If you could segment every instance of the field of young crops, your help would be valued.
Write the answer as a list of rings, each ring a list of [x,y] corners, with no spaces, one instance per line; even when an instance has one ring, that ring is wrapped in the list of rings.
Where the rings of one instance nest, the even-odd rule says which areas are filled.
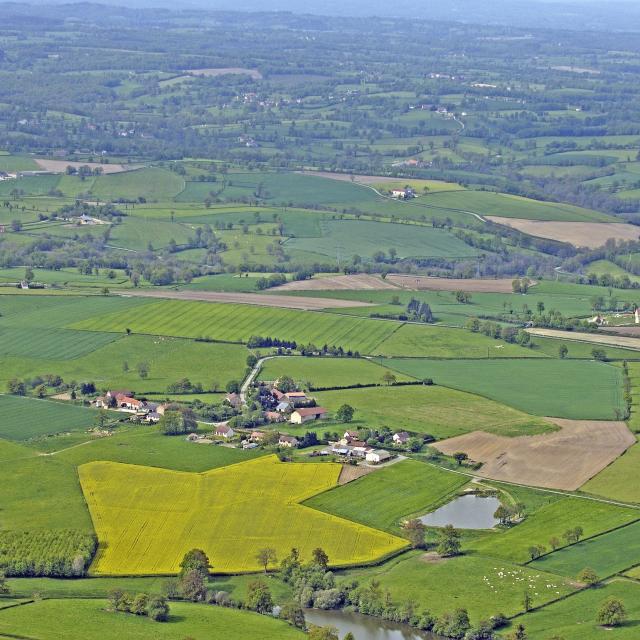
[[[53,640],[85,640],[89,639],[112,640],[174,640],[178,638],[214,638],[223,637],[227,640],[245,640],[249,638],[264,640],[304,640],[305,634],[284,622],[273,618],[235,609],[207,606],[185,602],[170,602],[170,617],[167,623],[156,623],[143,616],[109,612],[107,600],[93,599],[66,599],[39,600],[26,605],[0,611],[0,636],[6,634]],[[51,626],[55,620],[55,629]]]
[[[134,200],[143,196],[147,201],[152,202],[171,199],[184,189],[185,184],[183,179],[178,174],[161,168],[151,167],[133,171],[101,176],[96,179],[91,189],[91,195],[104,201],[115,198],[125,198]]]
[[[329,344],[370,354],[376,346],[401,326],[397,323],[346,317],[322,313],[242,305],[175,301],[150,302],[143,310],[133,309],[118,313],[99,316],[74,324],[74,328],[92,331],[104,331],[124,333],[128,327],[132,332],[159,335],[194,337],[209,337],[215,340],[245,342],[253,335],[275,337],[287,340],[294,340],[300,344],[313,343],[317,345]]]
[[[380,361],[386,366],[419,379],[430,377],[438,384],[481,395],[534,415],[576,419],[611,420],[623,414],[621,370],[614,366],[593,361],[565,360],[533,358],[525,359],[436,361],[415,358],[411,359],[387,359]]]
[[[483,555],[499,557],[509,561],[524,562],[530,561],[529,547],[536,545],[543,545],[547,551],[551,551],[550,538],[557,537],[562,545],[567,545],[563,537],[564,532],[575,527],[583,527],[583,537],[587,538],[637,520],[640,514],[637,510],[571,497],[565,497],[541,508],[528,516],[521,524],[504,532],[496,532],[473,543],[474,550]]]
[[[87,463],[79,468],[81,483],[101,545],[91,570],[96,575],[168,574],[177,572],[182,557],[190,548],[202,548],[208,554],[215,572],[226,573],[258,571],[261,567],[255,555],[261,548],[273,547],[281,558],[293,547],[298,547],[303,559],[309,559],[313,549],[320,546],[327,552],[332,566],[360,564],[377,559],[403,548],[405,541],[392,535],[302,506],[299,502],[336,485],[341,466],[330,464],[282,464],[273,456],[200,474],[188,474],[161,469],[104,462]]]
[[[0,437],[21,441],[42,435],[62,432],[83,430],[92,426],[97,412],[83,407],[51,401],[16,396],[0,395]]]
[[[399,523],[405,517],[417,514],[423,515],[457,491],[469,481],[466,477],[438,469],[417,461],[406,460],[314,497],[304,502],[307,506],[374,527],[390,531],[400,531]],[[375,508],[371,503],[375,500]]]
[[[636,522],[601,536],[581,542],[539,559],[532,563],[532,567],[571,577],[575,577],[583,568],[588,567],[594,569],[597,575],[602,578],[621,572],[632,566],[640,564],[640,523]],[[640,510],[637,515],[640,516]]]

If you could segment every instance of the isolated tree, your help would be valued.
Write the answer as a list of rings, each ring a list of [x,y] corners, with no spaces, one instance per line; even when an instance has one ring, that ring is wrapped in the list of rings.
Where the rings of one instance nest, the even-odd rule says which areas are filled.
[[[620,599],[611,596],[602,602],[598,611],[596,621],[601,625],[610,627],[614,627],[618,626],[624,622],[627,616],[625,605]]]
[[[549,546],[555,551],[561,544],[561,542],[558,537],[554,536],[552,536],[549,540]]]
[[[270,547],[266,547],[259,550],[256,555],[256,558],[260,565],[264,567],[264,572],[267,573],[268,565],[277,563],[277,557],[275,549]]]
[[[425,536],[426,526],[418,519],[412,519],[405,522],[403,526],[403,529],[407,537],[411,541],[412,548],[416,549],[423,548],[425,544]]]
[[[124,373],[128,373],[129,371],[129,365],[127,361],[124,361],[122,365],[122,369]]]
[[[526,589],[523,594],[522,604],[523,606],[524,611],[526,612],[530,611],[532,604],[532,600],[530,592]]]
[[[169,606],[165,598],[160,596],[151,596],[147,606],[147,614],[150,619],[159,622],[165,622],[168,620],[170,611]]]
[[[528,552],[532,561],[538,558],[546,552],[545,546],[541,545],[534,545],[529,547]]]
[[[182,574],[179,581],[181,594],[184,598],[194,602],[204,601],[206,594],[206,582],[201,573],[197,569],[192,569]]]
[[[340,406],[336,413],[336,420],[340,422],[349,423],[353,420],[355,409],[351,406],[347,404],[342,404],[344,405]]]
[[[180,564],[180,570],[179,577],[190,571],[197,571],[205,579],[207,579],[210,573],[211,565],[208,557],[204,551],[200,549],[194,548],[187,552],[184,556]]]
[[[462,452],[455,452],[452,457],[455,459],[459,466],[461,466],[464,461],[468,459],[468,455],[466,453]]]
[[[6,595],[10,593],[10,589],[7,583],[6,584],[6,580],[4,572],[0,571],[0,595]]]
[[[323,549],[318,547],[313,550],[312,555],[312,563],[324,569],[328,568],[329,559],[328,555]]]
[[[149,600],[148,595],[144,593],[140,593],[135,596],[131,604],[130,613],[137,615],[142,616],[147,614],[148,600]]]
[[[509,523],[513,514],[512,510],[506,506],[501,504],[494,513],[494,518],[499,520],[500,524],[505,525]]]
[[[600,361],[606,361],[607,359],[607,355],[605,350],[600,348],[596,348],[592,349],[591,353],[594,359]]]
[[[577,578],[578,582],[580,582],[589,586],[594,586],[599,583],[599,579],[596,573],[591,567],[586,567],[578,573]]]
[[[395,384],[397,380],[396,376],[391,372],[387,371],[383,374],[382,379],[383,381],[386,385],[390,386]]]
[[[251,368],[255,367],[256,363],[257,364],[258,360],[257,356],[253,354],[249,354],[247,357],[246,362],[247,366]]]
[[[141,379],[145,379],[148,377],[149,373],[149,364],[150,363],[142,361],[144,362],[139,362],[136,366],[138,374]]]
[[[528,636],[526,632],[525,628],[522,624],[518,624],[516,628],[513,633],[508,636],[508,640],[527,640]]]
[[[231,394],[232,393],[239,393],[240,389],[240,382],[236,380],[232,380],[228,382],[227,383],[225,388],[227,392],[227,393]]]
[[[466,322],[465,324],[465,328],[475,333],[479,332],[480,330],[480,320],[477,318],[469,318]]]
[[[271,593],[265,582],[261,580],[256,580],[249,583],[247,594],[247,604],[248,608],[262,614],[267,614],[272,612],[273,608],[273,601]]]
[[[459,554],[461,550],[461,544],[460,540],[461,536],[460,532],[454,528],[450,523],[438,531],[438,543],[437,550],[438,554],[444,557],[451,557]]]
[[[561,359],[565,359],[568,354],[568,347],[564,344],[563,344],[559,346],[558,350],[558,354]]]

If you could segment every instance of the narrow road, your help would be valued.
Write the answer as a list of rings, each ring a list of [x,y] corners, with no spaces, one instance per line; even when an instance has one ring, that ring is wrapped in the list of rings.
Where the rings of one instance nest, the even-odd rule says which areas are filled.
[[[241,386],[239,395],[243,405],[246,405],[246,395],[247,391],[257,376],[261,369],[264,362],[271,359],[278,357],[279,356],[266,356],[259,359],[251,371],[247,376],[243,382]]]

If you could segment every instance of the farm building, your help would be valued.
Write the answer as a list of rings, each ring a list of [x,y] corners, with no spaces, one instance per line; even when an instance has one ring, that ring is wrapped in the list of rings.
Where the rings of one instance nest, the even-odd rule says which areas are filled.
[[[270,422],[280,422],[284,421],[284,418],[282,414],[276,411],[268,411],[266,412],[265,413],[265,418]]]
[[[278,445],[282,447],[294,448],[298,446],[299,442],[297,438],[293,436],[285,435],[284,434],[279,437]]]
[[[236,393],[230,393],[226,395],[225,400],[231,407],[236,408],[241,407],[242,403],[240,396]]]
[[[285,394],[281,401],[288,401],[290,405],[295,408],[306,404],[309,400],[304,392],[290,392]]]
[[[308,408],[304,408],[296,409],[291,415],[290,422],[294,424],[303,424],[307,422],[319,419],[324,419],[327,415],[327,410],[321,407],[310,407]]]
[[[233,429],[227,425],[219,425],[215,430],[214,434],[219,437],[227,438],[232,438],[235,434]]]
[[[389,460],[391,458],[391,454],[387,451],[378,449],[371,451],[366,454],[366,461],[373,464],[378,464],[385,461]]]
[[[256,442],[262,441],[264,438],[266,434],[264,432],[260,431],[253,431],[250,435],[250,440]]]
[[[410,437],[408,433],[403,431],[404,432],[399,432],[394,434],[393,437],[393,441],[395,444],[404,445],[406,444]]]

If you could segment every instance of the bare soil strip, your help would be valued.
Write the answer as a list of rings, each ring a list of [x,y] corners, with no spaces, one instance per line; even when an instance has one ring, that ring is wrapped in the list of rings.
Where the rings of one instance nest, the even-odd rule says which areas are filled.
[[[340,173],[321,171],[312,171],[301,171],[300,173],[307,175],[332,179],[347,182],[355,182],[360,184],[369,185],[384,183],[395,183],[402,182],[404,178],[400,178],[388,176],[375,176],[356,174]]]
[[[375,290],[398,289],[395,285],[388,281],[390,279],[384,280],[379,276],[364,274],[346,275],[322,277],[313,279],[289,282],[278,287],[273,288],[272,291],[313,291],[324,290],[328,291],[351,290]]]
[[[578,222],[532,220],[491,216],[486,216],[487,219],[495,223],[514,228],[524,233],[535,236],[572,244],[578,247],[596,248],[604,245],[607,239],[612,238],[619,240],[637,240],[640,236],[640,228],[630,224],[620,223]]]
[[[572,491],[577,489],[624,453],[636,440],[624,422],[606,421],[579,421],[551,418],[546,419],[561,427],[559,431],[548,434],[510,438],[478,431],[438,442],[432,446],[448,455],[461,451],[467,453],[470,459],[484,464],[476,473],[478,476],[526,485]]]
[[[375,468],[370,466],[366,466],[362,464],[356,466],[344,464],[342,467],[338,481],[338,485],[344,485],[377,470]]]
[[[35,161],[41,169],[56,173],[64,173],[69,165],[77,169],[82,166],[88,166],[92,169],[101,168],[104,175],[130,171],[139,168],[141,165],[106,164],[91,162],[82,162],[61,160],[35,159]]]
[[[454,291],[461,290],[468,292],[487,293],[513,293],[512,279],[508,278],[498,279],[465,279],[443,278],[409,275],[391,274],[387,276],[386,280],[404,288],[418,290]],[[537,284],[532,282],[531,286]]]
[[[330,308],[342,308],[370,306],[370,303],[356,301],[322,298],[284,296],[286,295],[269,295],[245,293],[235,293],[200,291],[139,290],[116,291],[115,293],[123,296],[144,297],[163,299],[174,299],[179,300],[242,304],[303,310],[320,310]]]
[[[568,341],[575,341],[586,342],[606,346],[622,347],[631,349],[640,350],[640,337],[634,337],[611,334],[606,335],[574,332],[570,332],[559,330],[539,328],[526,329],[531,335],[545,337],[562,339]]]

